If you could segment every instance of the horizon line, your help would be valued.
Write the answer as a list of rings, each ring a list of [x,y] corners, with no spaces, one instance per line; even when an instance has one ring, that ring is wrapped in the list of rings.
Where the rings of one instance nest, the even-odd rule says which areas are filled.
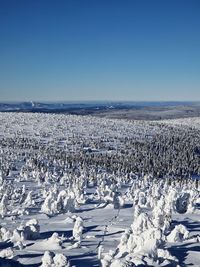
[[[120,102],[127,103],[135,103],[144,102],[149,103],[147,102],[156,103],[163,102],[161,103],[168,102],[177,102],[181,103],[186,102],[196,102],[194,103],[200,102],[200,100],[111,100],[107,99],[103,100],[94,99],[92,100],[0,100],[0,103],[37,103],[75,103],[86,102],[111,102],[116,103]]]

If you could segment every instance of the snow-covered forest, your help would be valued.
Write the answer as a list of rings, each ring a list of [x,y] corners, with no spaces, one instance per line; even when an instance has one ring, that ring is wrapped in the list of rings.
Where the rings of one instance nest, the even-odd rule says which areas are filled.
[[[200,118],[193,118],[158,121],[133,121],[69,115],[32,113],[0,113],[0,266],[82,267],[90,266],[117,267],[150,266],[200,266],[200,131]]]

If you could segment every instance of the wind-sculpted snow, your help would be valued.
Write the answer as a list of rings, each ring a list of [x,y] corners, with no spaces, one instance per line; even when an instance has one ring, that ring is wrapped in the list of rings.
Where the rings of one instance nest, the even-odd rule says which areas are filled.
[[[145,177],[142,181],[135,180],[128,192],[127,197],[132,198],[134,207],[133,222],[127,230],[123,233],[118,246],[117,249],[111,251],[101,257],[101,262],[103,267],[126,266],[136,266],[140,265],[145,266],[178,266],[179,262],[178,258],[172,255],[169,251],[167,242],[171,243],[182,242],[190,242],[199,243],[199,235],[190,235],[190,233],[184,225],[178,223],[174,228],[172,219],[174,214],[179,214],[177,207],[177,200],[183,193],[187,193],[189,197],[188,203],[185,203],[186,207],[185,214],[195,213],[199,214],[195,209],[196,202],[199,197],[199,191],[195,186],[195,182],[186,180],[181,182],[173,181],[172,183],[168,180],[155,180],[150,177]],[[190,208],[191,204],[194,208],[191,212]],[[195,194],[196,198],[192,198]]]
[[[198,118],[158,122],[115,120],[85,116],[20,113],[0,113],[0,266],[31,266],[54,267],[75,266],[80,267],[91,266],[114,267],[141,266],[199,266],[200,248],[199,241],[200,223],[200,182],[199,178],[200,170],[200,134],[197,126],[200,122]]]

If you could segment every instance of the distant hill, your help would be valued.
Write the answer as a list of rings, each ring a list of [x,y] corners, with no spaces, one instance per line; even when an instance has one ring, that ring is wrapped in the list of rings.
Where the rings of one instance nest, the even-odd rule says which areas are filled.
[[[0,112],[30,112],[53,113],[60,113],[82,115],[90,115],[102,117],[115,118],[133,119],[154,120],[173,118],[179,118],[200,116],[200,102],[180,102],[176,101],[168,102],[129,102],[95,101],[73,102],[31,102],[0,102]]]

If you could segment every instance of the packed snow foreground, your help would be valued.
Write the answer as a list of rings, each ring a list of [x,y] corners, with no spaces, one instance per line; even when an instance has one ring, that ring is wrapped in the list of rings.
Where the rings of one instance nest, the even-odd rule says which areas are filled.
[[[11,113],[0,113],[0,266],[82,267],[89,266],[116,267],[149,266],[199,266],[200,252],[200,135],[197,127],[200,123],[199,118],[157,122],[114,120],[99,118],[60,115]]]

